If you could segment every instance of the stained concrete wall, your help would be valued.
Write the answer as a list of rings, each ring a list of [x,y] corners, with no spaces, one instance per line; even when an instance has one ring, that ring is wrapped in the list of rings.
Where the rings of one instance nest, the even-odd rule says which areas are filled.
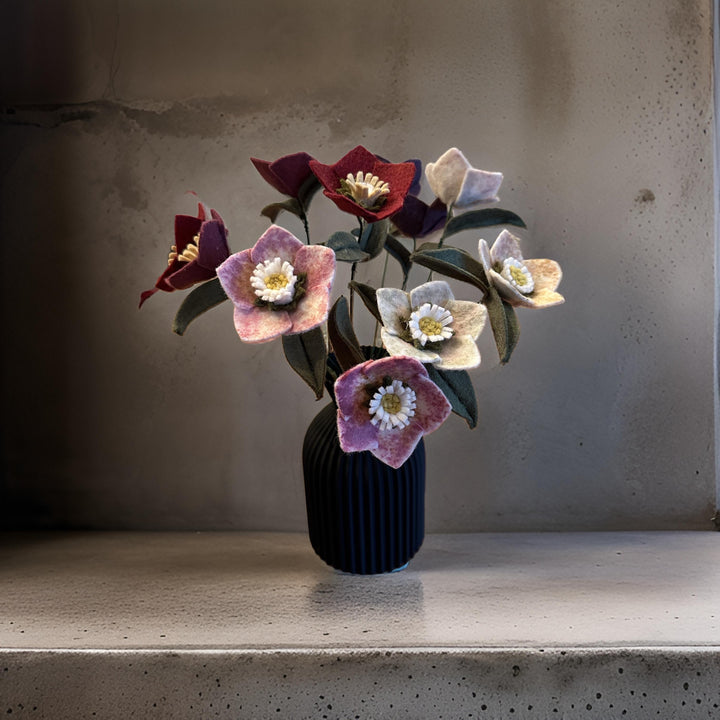
[[[285,363],[279,344],[244,346],[234,333],[229,304],[210,312],[180,339],[169,330],[180,295],[158,294],[138,312],[138,293],[154,284],[172,241],[173,215],[194,210],[190,189],[220,211],[230,226],[233,251],[251,246],[268,224],[258,210],[278,197],[250,166],[250,155],[271,159],[300,149],[331,163],[359,143],[388,158],[434,160],[450,146],[459,146],[478,167],[505,172],[500,205],[521,214],[529,226],[523,237],[528,257],[553,257],[563,265],[565,305],[542,311],[520,310],[522,340],[509,366],[499,367],[489,334],[481,339],[483,365],[473,373],[480,407],[480,427],[471,431],[455,416],[428,440],[427,526],[432,531],[551,529],[709,528],[714,502],[713,326],[712,9],[710,0],[568,0],[400,1],[366,4],[165,0],[12,0],[2,4],[2,238],[4,459],[1,510],[6,525],[108,528],[303,529],[305,522],[300,451],[304,428],[320,407]],[[316,240],[348,226],[348,217],[319,202],[311,218]],[[466,233],[455,243],[474,252],[479,234]],[[343,266],[336,284],[339,293],[348,279]]]

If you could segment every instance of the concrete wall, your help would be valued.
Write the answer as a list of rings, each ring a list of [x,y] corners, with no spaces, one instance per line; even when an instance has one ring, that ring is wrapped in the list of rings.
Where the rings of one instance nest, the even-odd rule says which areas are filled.
[[[258,209],[279,198],[248,162],[251,155],[269,159],[302,149],[330,163],[359,143],[396,162],[413,156],[431,162],[450,146],[459,146],[478,167],[505,172],[500,204],[525,218],[527,256],[555,258],[563,265],[565,305],[542,311],[520,310],[522,340],[509,366],[498,367],[490,334],[480,340],[484,364],[474,373],[482,419],[473,432],[454,416],[428,440],[427,526],[430,531],[561,529],[709,528],[715,500],[713,381],[714,284],[712,102],[712,9],[710,0],[564,0],[402,1],[357,3],[212,0],[7,0],[0,8],[2,125],[3,461],[1,513],[7,525],[109,528],[303,529],[305,522],[300,451],[304,428],[320,407],[286,364],[279,344],[244,346],[234,332],[229,304],[214,310],[179,338],[169,328],[181,295],[157,294],[138,312],[138,294],[154,284],[172,241],[173,215],[194,210],[190,189],[220,211],[231,228],[232,250],[250,247],[268,224]],[[350,226],[349,219],[320,201],[311,220],[317,239]],[[455,243],[474,252],[479,234],[466,233]],[[348,279],[345,265],[337,279],[337,294]]]

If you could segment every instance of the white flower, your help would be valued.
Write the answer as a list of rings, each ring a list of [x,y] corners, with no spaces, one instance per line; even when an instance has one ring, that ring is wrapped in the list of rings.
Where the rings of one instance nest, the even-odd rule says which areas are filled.
[[[524,259],[520,250],[519,239],[505,229],[499,234],[491,249],[484,239],[479,240],[479,254],[489,280],[494,285],[498,292],[510,305],[534,308],[543,308],[564,303],[564,297],[555,291],[562,277],[562,270],[556,261],[548,259]]]
[[[480,354],[475,342],[486,322],[487,312],[485,306],[479,303],[455,300],[450,287],[446,281],[432,281],[419,286],[409,293],[395,288],[379,288],[376,295],[378,307],[383,324],[381,331],[382,342],[390,355],[411,357],[423,363],[433,363],[438,369],[457,370],[477,367],[480,362]]]
[[[503,179],[502,173],[485,171],[474,168],[465,157],[461,151],[456,148],[450,148],[434,163],[428,163],[425,172],[427,179],[432,190],[439,199],[448,206],[463,207],[482,202],[493,202],[498,200],[497,193]]]

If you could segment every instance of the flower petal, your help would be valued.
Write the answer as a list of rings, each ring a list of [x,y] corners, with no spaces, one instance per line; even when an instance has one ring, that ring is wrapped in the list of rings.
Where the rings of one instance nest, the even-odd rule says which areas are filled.
[[[452,291],[448,283],[441,280],[426,282],[410,291],[410,305],[414,309],[419,307],[426,302],[439,305],[447,309],[447,307],[454,299]]]
[[[440,363],[441,357],[437,353],[419,348],[395,335],[391,334],[384,326],[381,330],[381,339],[385,348],[391,356],[403,356],[413,358],[423,363]]]
[[[489,172],[473,168],[467,171],[456,199],[454,203],[455,207],[464,207],[481,202],[492,202],[498,200],[497,194],[503,179],[503,174],[498,172]]]
[[[318,245],[310,246],[302,245],[296,254],[292,263],[296,272],[306,273],[307,277],[306,286],[307,290],[318,287],[331,287],[334,277],[336,264],[335,253],[331,248]]]
[[[454,370],[461,370],[475,368],[480,364],[481,360],[480,353],[474,339],[468,335],[462,335],[456,334],[451,338],[443,342],[442,353],[440,357],[440,362],[435,366],[439,369]]]
[[[377,432],[377,449],[370,449],[373,455],[389,466],[397,469],[403,465],[413,452],[424,433],[419,424],[411,422],[409,426],[402,429],[389,429]]]
[[[251,257],[251,249],[247,249],[229,256],[217,269],[217,275],[224,290],[235,306],[247,309],[254,308],[257,298],[252,287],[250,279],[256,266]]]
[[[213,271],[213,275],[216,267],[223,262],[230,254],[227,242],[227,232],[224,225],[221,221],[211,220],[203,223],[200,229],[199,238],[197,263],[201,266]]]
[[[460,150],[456,148],[450,148],[434,163],[428,163],[425,171],[430,187],[435,194],[444,204],[449,205],[453,204],[459,195],[466,172],[472,167]]]
[[[258,240],[251,250],[251,255],[252,261],[255,265],[278,257],[283,261],[287,261],[293,264],[296,253],[305,245],[286,229],[277,225],[271,225]]]
[[[313,158],[304,151],[284,156],[272,162],[251,158],[251,161],[260,174],[270,185],[283,194],[297,198],[300,188],[311,174],[309,163]]]
[[[470,301],[461,301],[455,300],[448,309],[453,316],[453,329],[457,335],[466,335],[475,341],[485,326],[487,318],[487,309],[483,304]]]
[[[400,336],[405,334],[406,330],[406,323],[410,316],[411,312],[411,308],[408,294],[400,289],[392,288],[379,288],[376,292],[376,296],[378,308],[383,325],[390,333]]]
[[[519,238],[513,235],[508,230],[503,230],[498,236],[491,249],[490,254],[492,259],[492,263],[498,263],[502,264],[507,258],[514,258],[524,263],[524,260],[520,246]]]
[[[234,309],[234,320],[235,328],[241,340],[248,343],[263,343],[268,342],[285,333],[292,328],[292,322],[287,311],[271,310],[265,307],[243,308],[236,305]]]
[[[329,311],[330,295],[330,290],[329,286],[323,287],[317,286],[306,293],[300,300],[294,310],[289,311],[289,315],[292,323],[292,329],[288,331],[288,334],[296,334],[308,331],[322,324],[326,319]]]

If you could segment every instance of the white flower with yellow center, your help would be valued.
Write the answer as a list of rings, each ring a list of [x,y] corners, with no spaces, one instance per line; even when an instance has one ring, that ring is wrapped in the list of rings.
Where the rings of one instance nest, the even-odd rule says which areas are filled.
[[[278,305],[287,305],[293,300],[295,293],[295,287],[297,280],[293,266],[287,261],[283,261],[279,256],[258,264],[252,274],[250,281],[256,295],[260,300]]]
[[[373,425],[379,425],[379,430],[408,427],[411,417],[415,416],[416,394],[410,387],[404,386],[400,380],[393,380],[390,384],[379,388],[374,394],[369,405],[369,411],[372,416],[371,421]]]
[[[377,176],[369,172],[364,174],[360,171],[354,176],[349,172],[346,179],[341,180],[341,186],[340,191],[351,198],[362,207],[367,209],[374,208],[384,202],[386,196],[391,192],[388,183],[383,181]]]
[[[454,318],[448,310],[437,304],[426,302],[411,313],[408,325],[412,338],[420,343],[424,347],[427,342],[435,343],[451,338],[453,334],[452,324]]]
[[[526,295],[530,293],[534,290],[534,282],[530,272],[521,260],[513,257],[508,257],[503,261],[500,275],[504,278],[520,292]]]

